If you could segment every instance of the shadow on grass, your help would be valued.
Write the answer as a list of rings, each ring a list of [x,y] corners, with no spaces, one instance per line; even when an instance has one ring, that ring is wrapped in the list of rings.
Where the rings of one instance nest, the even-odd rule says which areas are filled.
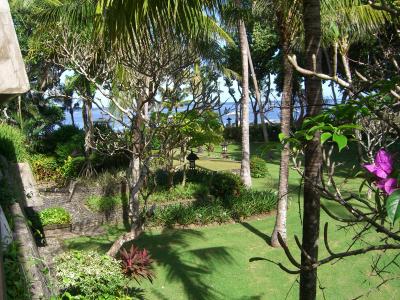
[[[246,222],[240,222],[241,225],[245,228],[259,237],[269,245],[271,244],[271,237],[265,234],[259,230],[248,223]]]
[[[205,239],[204,234],[198,230],[184,229],[177,230],[171,229],[165,229],[159,234],[154,234],[144,233],[133,243],[141,248],[146,248],[159,266],[166,270],[166,278],[168,282],[177,282],[182,283],[184,291],[188,299],[224,299],[223,295],[206,282],[205,278],[216,270],[220,264],[231,264],[235,262],[226,247],[213,247],[193,249],[189,249],[193,239]],[[80,250],[96,250],[100,252],[105,252],[111,245],[117,231],[110,235],[99,237],[89,237],[76,239],[72,241],[66,241],[66,245],[69,249]],[[159,299],[167,299],[160,295]],[[258,298],[248,298],[251,299],[260,299]]]

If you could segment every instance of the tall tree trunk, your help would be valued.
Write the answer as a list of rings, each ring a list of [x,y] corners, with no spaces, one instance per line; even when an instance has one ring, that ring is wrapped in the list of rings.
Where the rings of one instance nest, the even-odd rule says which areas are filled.
[[[260,90],[258,84],[257,77],[255,72],[250,49],[248,42],[247,37],[246,35],[246,39],[248,52],[249,63],[251,75],[254,87],[255,93],[256,103],[258,104],[259,108],[260,117],[261,125],[264,141],[264,142],[268,142],[269,139],[266,125],[265,120],[264,111],[261,99],[261,95]],[[258,118],[256,118],[256,110],[254,113],[255,120],[255,124],[259,123],[258,122]]]
[[[240,174],[243,182],[247,187],[251,187],[252,184],[250,170],[250,152],[249,129],[249,77],[248,56],[247,37],[245,25],[243,19],[239,19],[237,23],[239,35],[242,66],[242,109],[241,119],[242,133],[242,153],[241,170]],[[240,0],[235,1],[237,8],[241,7]]]
[[[305,148],[305,171],[304,194],[303,223],[303,229],[302,246],[308,257],[303,253],[301,255],[301,265],[310,267],[314,261],[318,261],[318,248],[320,213],[320,194],[316,188],[321,179],[322,154],[320,140],[320,134],[318,131],[312,140],[308,141]],[[304,0],[303,5],[303,18],[305,33],[305,65],[307,69],[313,69],[313,59],[316,60],[317,71],[321,73],[321,29],[320,0]],[[307,116],[311,117],[320,113],[322,106],[322,89],[321,82],[318,78],[312,77],[305,77],[305,83],[307,110]],[[302,270],[300,276],[300,300],[311,300],[316,299],[317,279],[317,269]]]
[[[286,225],[288,202],[288,189],[289,171],[290,149],[289,143],[285,143],[281,152],[281,156],[279,176],[279,184],[278,197],[277,212],[275,224],[271,239],[271,245],[274,247],[281,247],[278,238],[278,232],[282,237],[284,241],[286,241],[287,231]],[[292,97],[293,68],[288,59],[289,51],[289,42],[286,37],[286,28],[282,28],[281,39],[282,37],[283,53],[283,74],[284,76],[283,89],[281,97],[281,132],[288,138],[290,134]]]
[[[74,112],[74,110],[72,104],[71,105],[68,109],[71,117],[71,121],[72,125],[73,126],[75,127]]]

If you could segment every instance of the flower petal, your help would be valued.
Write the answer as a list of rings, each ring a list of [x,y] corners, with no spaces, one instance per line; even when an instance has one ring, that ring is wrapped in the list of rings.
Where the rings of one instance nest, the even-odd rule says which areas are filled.
[[[377,168],[383,171],[387,174],[390,174],[393,170],[393,160],[390,154],[391,153],[386,152],[386,150],[382,149],[378,151],[376,156],[375,159],[375,164]]]
[[[375,164],[365,164],[362,166],[366,169],[371,173],[375,174],[376,168]]]
[[[388,178],[390,179],[387,179],[384,185],[384,191],[389,195],[393,193],[398,187],[397,180],[393,178]]]

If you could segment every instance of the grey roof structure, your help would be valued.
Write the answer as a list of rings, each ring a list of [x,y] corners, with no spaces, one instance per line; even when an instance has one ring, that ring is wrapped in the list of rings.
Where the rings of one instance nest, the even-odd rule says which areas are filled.
[[[23,93],[27,92],[30,88],[29,83],[20,49],[10,11],[10,8],[7,0],[0,0],[0,102],[6,101]]]

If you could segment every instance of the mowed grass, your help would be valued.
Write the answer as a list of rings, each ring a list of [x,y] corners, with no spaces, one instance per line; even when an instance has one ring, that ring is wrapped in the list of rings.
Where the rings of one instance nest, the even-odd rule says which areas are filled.
[[[134,244],[148,249],[156,262],[155,268],[157,276],[153,284],[143,280],[140,286],[146,290],[146,299],[232,299],[236,300],[265,299],[298,299],[298,275],[289,275],[272,262],[280,262],[291,269],[295,269],[288,260],[283,250],[270,247],[268,243],[274,224],[274,216],[270,215],[234,224],[213,225],[206,227],[187,229],[148,229]],[[378,289],[374,288],[382,281],[372,270],[371,265],[378,255],[384,253],[380,252],[346,258],[323,266],[318,269],[319,281],[318,299],[353,299],[365,293],[364,299],[400,299],[400,279],[389,281]],[[300,176],[292,170],[289,178],[290,200],[287,224],[289,237],[288,244],[295,258],[300,259],[300,254],[293,237],[296,233],[301,240],[301,224],[299,208],[299,190]],[[104,253],[123,230],[110,227],[107,234],[100,236],[71,239],[64,242],[68,249],[93,249]],[[328,217],[325,213],[321,211],[321,233],[324,222],[329,222],[329,239],[331,248],[337,252],[345,250],[350,243],[354,232],[349,230],[340,229],[339,224]],[[253,188],[260,190],[267,189],[276,189],[279,171],[279,155],[271,154],[268,164],[270,174],[269,178],[253,179]],[[348,189],[356,190],[361,182],[358,178],[347,180],[343,177],[337,177]],[[393,251],[383,255],[379,263],[382,266],[394,258],[397,252]],[[384,278],[400,276],[400,269],[394,265],[387,269],[392,274],[383,274]],[[379,239],[379,233],[369,232],[367,241],[372,242]],[[328,255],[321,239],[320,244],[320,259]],[[268,260],[250,262],[251,257],[261,257]],[[333,207],[337,214],[345,215],[344,211],[339,207]],[[395,260],[400,265],[400,259]]]

